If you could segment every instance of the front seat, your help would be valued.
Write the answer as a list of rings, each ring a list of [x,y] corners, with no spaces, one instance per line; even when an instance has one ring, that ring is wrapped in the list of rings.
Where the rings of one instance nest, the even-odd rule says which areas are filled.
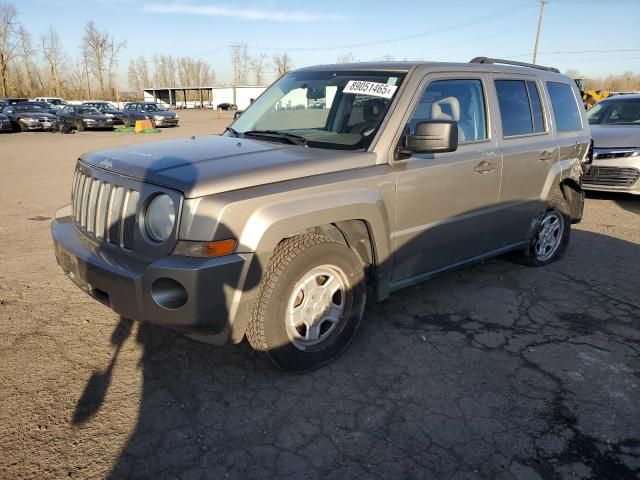
[[[372,99],[363,104],[363,109],[362,113],[363,117],[363,121],[353,125],[349,129],[349,133],[359,133],[365,136],[369,135],[373,129],[375,129],[381,120],[387,104],[386,100],[378,99]]]
[[[459,101],[456,97],[450,96],[433,103],[431,107],[431,119],[436,120],[446,120],[458,122],[458,140],[463,141],[466,139],[463,131],[460,126],[460,105]]]

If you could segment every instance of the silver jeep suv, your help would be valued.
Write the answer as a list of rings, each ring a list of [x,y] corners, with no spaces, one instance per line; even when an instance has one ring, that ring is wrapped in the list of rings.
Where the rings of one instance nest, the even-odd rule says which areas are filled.
[[[559,258],[569,243],[570,224],[581,220],[584,199],[580,180],[583,164],[588,161],[591,135],[574,81],[552,69],[478,57],[468,64],[412,62],[343,64],[304,68],[284,75],[266,91],[220,136],[207,136],[108,150],[84,155],[77,161],[70,206],[59,212],[51,226],[57,260],[69,277],[88,293],[125,317],[169,327],[214,344],[247,340],[283,368],[301,370],[316,367],[336,357],[350,343],[363,316],[367,295],[380,302],[396,290],[430,278],[434,274],[509,252],[528,265],[544,265]]]

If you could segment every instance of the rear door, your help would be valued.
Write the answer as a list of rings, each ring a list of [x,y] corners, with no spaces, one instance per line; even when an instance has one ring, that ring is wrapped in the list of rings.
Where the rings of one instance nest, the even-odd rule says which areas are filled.
[[[566,172],[574,168],[580,168],[581,161],[585,156],[590,145],[591,137],[582,103],[579,99],[579,94],[574,82],[546,81],[546,85],[553,114],[554,132],[555,140],[559,148],[559,159],[562,170]]]
[[[491,122],[487,107],[486,84],[482,74],[465,73],[431,74],[426,76],[403,123],[405,131],[413,132],[416,124],[424,120],[445,119],[457,121],[459,126],[459,146],[456,152],[432,154],[414,154],[409,158],[392,162],[396,183],[396,222],[393,242],[395,251],[392,282],[394,289],[421,276],[456,265],[495,249],[497,228],[493,214],[498,200],[501,170],[501,160],[491,135]]]
[[[497,74],[492,77],[492,85],[500,120],[498,124],[500,150],[503,157],[503,169],[500,193],[500,215],[503,226],[501,241],[503,245],[512,245],[528,239],[533,218],[543,209],[549,186],[553,176],[553,168],[559,157],[559,150],[552,133],[548,114],[549,110],[541,81],[534,75],[501,75]]]

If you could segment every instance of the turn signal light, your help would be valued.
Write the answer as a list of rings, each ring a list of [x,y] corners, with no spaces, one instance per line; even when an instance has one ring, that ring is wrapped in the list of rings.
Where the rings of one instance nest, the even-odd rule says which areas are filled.
[[[185,241],[178,241],[172,255],[196,257],[218,257],[228,255],[234,252],[236,246],[236,242],[233,238],[224,240],[209,242]]]
[[[234,252],[236,242],[232,239],[228,239],[226,240],[217,241],[213,242],[208,242],[206,245],[208,257],[215,257],[228,255]]]

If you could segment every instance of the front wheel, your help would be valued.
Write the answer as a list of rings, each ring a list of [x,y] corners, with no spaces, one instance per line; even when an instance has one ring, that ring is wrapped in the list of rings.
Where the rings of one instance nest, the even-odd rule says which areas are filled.
[[[78,120],[76,124],[76,128],[79,132],[83,132],[85,129],[85,127],[82,121]]]
[[[257,303],[247,331],[247,338],[254,349],[265,352],[276,365],[287,370],[307,370],[316,368],[336,358],[350,343],[356,332],[362,317],[366,300],[366,289],[363,269],[358,258],[348,247],[328,237],[309,234],[295,236],[285,240],[277,247],[264,275]]]
[[[571,219],[569,215],[569,209],[564,196],[560,193],[557,196],[551,199],[549,206],[545,213],[539,218],[536,231],[528,247],[516,255],[516,260],[524,264],[532,266],[542,266],[553,262],[561,258],[565,251],[569,243],[571,228]]]

